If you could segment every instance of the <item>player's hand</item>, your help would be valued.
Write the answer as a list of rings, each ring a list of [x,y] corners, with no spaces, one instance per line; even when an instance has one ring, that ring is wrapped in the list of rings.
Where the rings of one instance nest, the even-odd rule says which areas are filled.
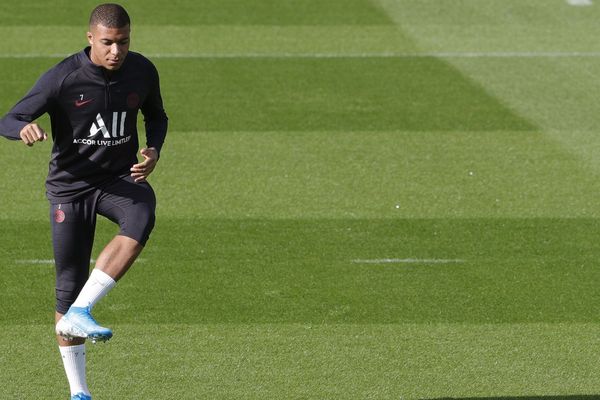
[[[48,137],[45,131],[36,123],[31,123],[22,128],[20,132],[20,136],[23,142],[29,146],[33,146],[34,143],[38,141],[45,141]]]
[[[145,181],[149,175],[153,172],[158,160],[158,152],[155,148],[152,147],[148,148],[141,148],[140,153],[144,160],[140,163],[136,164],[129,170],[133,173],[131,175],[134,179],[136,183]]]

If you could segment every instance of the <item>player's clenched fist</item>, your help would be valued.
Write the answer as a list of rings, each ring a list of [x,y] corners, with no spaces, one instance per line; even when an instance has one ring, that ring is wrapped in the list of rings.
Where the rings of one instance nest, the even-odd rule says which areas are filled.
[[[20,132],[20,136],[23,142],[29,146],[33,146],[34,143],[38,141],[43,141],[47,140],[47,135],[45,131],[36,123],[30,123],[24,127]]]

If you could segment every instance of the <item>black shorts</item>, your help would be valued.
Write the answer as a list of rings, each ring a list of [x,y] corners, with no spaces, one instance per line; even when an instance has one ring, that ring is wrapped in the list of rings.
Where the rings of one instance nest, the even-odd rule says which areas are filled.
[[[56,271],[56,310],[64,314],[75,300],[88,278],[91,254],[93,245],[97,215],[101,215],[118,224],[120,228],[119,234],[134,239],[144,247],[154,226],[156,201],[154,191],[147,182],[135,183],[129,175],[118,179],[73,202],[50,204],[50,215]]]

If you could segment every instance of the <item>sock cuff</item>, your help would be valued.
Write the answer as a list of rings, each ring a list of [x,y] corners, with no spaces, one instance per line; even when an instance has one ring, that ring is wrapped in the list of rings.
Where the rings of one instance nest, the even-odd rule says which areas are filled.
[[[85,344],[80,344],[82,345],[66,346],[59,346],[59,351],[60,349],[61,354],[65,355],[85,351]]]
[[[116,281],[107,274],[98,268],[94,268],[88,279],[72,306],[77,307],[89,307],[90,309],[116,285]]]
[[[109,275],[104,272],[98,268],[94,268],[91,273],[89,277],[94,279],[103,286],[106,287],[112,287],[116,285],[116,281]]]

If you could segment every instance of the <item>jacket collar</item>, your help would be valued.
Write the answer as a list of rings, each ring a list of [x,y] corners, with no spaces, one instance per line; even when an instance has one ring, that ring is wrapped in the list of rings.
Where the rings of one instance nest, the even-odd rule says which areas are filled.
[[[89,46],[80,51],[78,55],[80,63],[87,70],[91,72],[95,75],[100,76],[106,79],[108,77],[107,70],[103,67],[95,64],[91,61],[90,54],[91,47]],[[111,80],[118,78],[122,71],[125,67],[127,65],[128,57],[126,57],[124,62],[118,70],[114,71],[110,74]]]

